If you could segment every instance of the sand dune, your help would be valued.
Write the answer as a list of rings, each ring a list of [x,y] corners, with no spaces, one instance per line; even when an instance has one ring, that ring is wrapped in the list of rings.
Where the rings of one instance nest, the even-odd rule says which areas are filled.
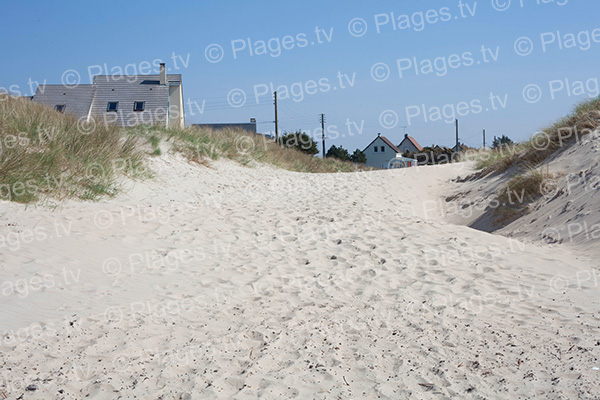
[[[0,390],[10,399],[86,398],[101,399],[282,399],[527,398],[600,398],[600,264],[560,248],[527,243],[451,224],[424,214],[422,203],[442,199],[451,179],[470,172],[468,164],[346,174],[300,174],[259,166],[248,168],[221,161],[208,168],[192,165],[174,155],[153,158],[156,180],[127,183],[128,193],[99,203],[68,202],[55,209],[2,203],[1,225],[2,293],[0,360],[2,371]]]
[[[553,177],[543,184],[543,195],[528,206],[528,213],[504,226],[491,223],[495,219],[494,208],[489,206],[492,198],[498,193],[516,172],[512,170],[496,175],[469,181],[455,186],[448,192],[454,200],[453,206],[437,207],[437,216],[454,223],[470,226],[531,242],[543,243],[597,259],[600,255],[600,248],[597,244],[600,240],[600,130],[586,135],[562,148],[538,166],[538,170],[545,171]],[[461,211],[455,212],[456,207]]]

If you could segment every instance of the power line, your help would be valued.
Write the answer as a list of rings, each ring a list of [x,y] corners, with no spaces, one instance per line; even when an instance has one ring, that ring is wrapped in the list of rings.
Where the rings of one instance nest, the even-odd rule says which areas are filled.
[[[295,117],[301,119],[307,119],[310,117],[307,115],[300,114],[293,109],[289,106],[282,103],[280,105],[281,110],[285,113],[293,117]]]

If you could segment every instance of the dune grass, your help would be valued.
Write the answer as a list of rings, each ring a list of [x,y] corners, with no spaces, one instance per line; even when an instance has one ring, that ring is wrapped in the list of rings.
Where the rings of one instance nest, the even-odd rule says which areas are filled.
[[[495,219],[495,224],[499,226],[505,225],[528,213],[529,209],[529,205],[541,197],[552,192],[557,175],[551,173],[546,169],[541,169],[529,168],[526,172],[515,175],[510,179],[497,196],[498,206],[494,211]]]
[[[287,170],[301,172],[317,173],[350,172],[367,168],[348,162],[344,162],[334,158],[328,158],[324,159],[310,155],[295,149],[279,146],[272,140],[263,135],[248,133],[244,131],[235,129],[213,130],[194,127],[182,128],[165,128],[157,126],[137,126],[128,130],[133,134],[151,141],[153,148],[157,148],[161,140],[167,141],[173,150],[181,153],[192,161],[204,164],[211,160],[216,160],[221,158],[234,160],[243,165],[249,166],[255,163],[269,164]]]
[[[556,177],[547,171],[549,170],[535,169],[531,169],[525,173],[516,175],[510,179],[506,185],[502,190],[498,197],[502,204],[506,204],[520,206],[535,200],[544,194],[544,184]]]
[[[62,114],[50,108],[34,103],[28,99],[5,96],[0,101],[0,199],[26,203],[36,201],[42,197],[65,198],[97,199],[102,196],[113,195],[118,191],[117,176],[123,174],[133,176],[144,173],[143,154],[137,150],[136,143],[138,139],[131,135],[125,135],[118,128],[99,125],[79,124],[75,117]]]
[[[503,172],[510,168],[515,163],[519,156],[525,149],[527,145],[525,144],[512,144],[503,146],[497,149],[489,150],[485,150],[478,152],[476,163],[476,169],[483,169],[486,173]]]
[[[593,132],[600,127],[600,97],[592,99],[578,104],[570,114],[550,126],[543,129],[528,141],[516,144],[504,145],[497,149],[491,150],[483,150],[469,155],[470,160],[476,160],[476,168],[481,170],[473,176],[479,178],[494,174],[507,173],[509,180],[496,196],[499,206],[494,211],[496,225],[503,226],[526,214],[529,209],[529,205],[544,195],[548,184],[558,176],[538,167],[551,156],[578,141],[583,136]]]
[[[556,152],[567,147],[578,140],[583,136],[592,132],[600,127],[600,97],[579,103],[570,114],[550,126],[543,129],[528,141],[516,144],[503,146],[497,149],[481,152],[476,167],[482,170],[482,175],[494,173],[500,173],[514,167],[524,170],[538,165]]]
[[[354,171],[362,168],[351,163],[329,158],[324,160],[290,148],[283,148],[264,136],[231,129],[220,131],[193,128],[169,129],[153,126],[139,126],[132,128],[122,128],[95,123],[85,123],[72,116],[63,114],[25,98],[3,96],[0,100],[0,199],[24,203],[29,203],[45,199],[79,198],[86,200],[95,200],[118,193],[120,187],[118,182],[122,176],[137,178],[149,178],[152,174],[146,168],[146,157],[159,156],[164,149],[180,152],[191,161],[206,165],[212,160],[222,158],[235,160],[243,165],[267,164],[293,171],[321,173]]]

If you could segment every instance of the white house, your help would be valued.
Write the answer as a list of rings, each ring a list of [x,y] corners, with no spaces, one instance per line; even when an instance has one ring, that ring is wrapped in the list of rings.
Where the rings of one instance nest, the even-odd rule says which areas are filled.
[[[419,153],[423,151],[423,149],[421,145],[412,137],[407,134],[405,134],[404,138],[401,142],[397,147],[400,153],[404,154],[407,150],[408,151],[412,153]]]
[[[180,74],[167,74],[165,64],[160,64],[159,75],[100,75],[94,76],[93,83],[73,86],[65,85],[47,85],[39,86],[32,100],[53,108],[60,112],[72,114],[78,118],[122,126],[133,126],[139,124],[158,124],[168,127],[185,127],[183,94],[182,89],[182,78]]]
[[[363,151],[367,159],[366,165],[376,168],[385,169],[389,168],[389,165],[392,160],[401,155],[396,146],[384,136],[379,133],[378,135]]]
[[[363,151],[367,159],[366,165],[376,168],[384,169],[405,167],[417,165],[417,161],[413,159],[402,157],[402,155],[398,148],[389,140],[385,137],[379,134]]]

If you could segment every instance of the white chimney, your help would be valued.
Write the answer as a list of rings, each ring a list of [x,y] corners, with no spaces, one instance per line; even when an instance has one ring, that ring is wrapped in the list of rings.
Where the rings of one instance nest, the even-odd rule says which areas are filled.
[[[165,63],[160,63],[160,84],[162,85],[166,85],[167,83],[167,79]]]

